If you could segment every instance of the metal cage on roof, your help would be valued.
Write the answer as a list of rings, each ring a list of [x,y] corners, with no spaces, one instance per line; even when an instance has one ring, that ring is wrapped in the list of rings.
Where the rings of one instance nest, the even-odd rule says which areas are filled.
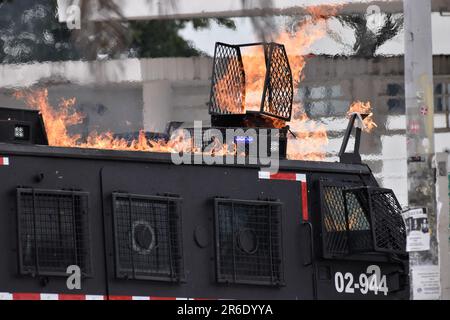
[[[213,66],[213,71],[209,109],[210,115],[242,114],[246,113],[246,76],[241,51],[243,47],[263,47],[266,69],[266,71],[259,113],[286,121],[290,121],[291,117],[294,92],[293,85],[293,78],[287,54],[284,45],[273,43],[258,43],[235,45],[231,45],[223,43],[216,43]]]

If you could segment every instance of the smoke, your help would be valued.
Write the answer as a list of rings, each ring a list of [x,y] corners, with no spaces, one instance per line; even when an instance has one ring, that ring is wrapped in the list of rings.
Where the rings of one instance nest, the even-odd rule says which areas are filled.
[[[272,36],[275,32],[277,28],[277,24],[276,23],[273,15],[267,13],[265,14],[263,10],[260,16],[254,16],[250,17],[253,27],[258,37],[261,41],[266,42],[270,41]],[[262,8],[268,8],[267,11],[271,8],[273,8],[273,0],[257,0],[259,1],[251,0],[241,0],[242,4],[242,8],[244,11],[252,8],[256,6]]]

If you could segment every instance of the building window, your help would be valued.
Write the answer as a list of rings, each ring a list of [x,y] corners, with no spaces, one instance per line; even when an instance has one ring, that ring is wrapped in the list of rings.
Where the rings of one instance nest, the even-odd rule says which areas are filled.
[[[348,110],[351,101],[346,100],[342,91],[341,85],[330,85],[326,86],[322,85],[323,86],[306,86],[300,89],[300,98],[304,105],[306,113],[312,118],[317,117],[345,115]]]
[[[443,113],[448,112],[450,104],[450,83],[437,83],[435,86],[435,113]]]
[[[388,83],[387,86],[386,90],[387,96],[387,104],[389,113],[400,114],[404,114],[406,110],[404,84],[398,83]]]

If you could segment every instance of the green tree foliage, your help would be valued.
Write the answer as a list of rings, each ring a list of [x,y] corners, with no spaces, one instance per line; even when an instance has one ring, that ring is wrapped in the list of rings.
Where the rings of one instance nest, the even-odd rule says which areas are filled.
[[[221,18],[211,19],[133,21],[129,22],[118,19],[101,22],[94,22],[82,20],[82,30],[68,30],[66,23],[60,23],[57,18],[57,0],[0,0],[0,63],[25,63],[33,61],[37,61],[92,60],[98,59],[99,54],[112,58],[123,56],[144,57],[176,57],[195,56],[203,54],[179,34],[190,21],[195,29],[209,28],[213,22],[228,28],[236,28],[233,20]],[[111,1],[99,0],[102,9],[107,10],[121,17],[120,10]],[[89,5],[87,1],[81,1],[81,8],[82,18],[88,16]]]
[[[5,63],[25,63],[31,61],[38,61],[61,60],[76,59],[79,57],[69,40],[70,36],[70,32],[64,24],[60,24],[55,16],[56,8],[56,1],[36,0],[0,0],[0,62]]]
[[[354,32],[356,40],[353,46],[354,55],[361,57],[374,57],[378,48],[399,34],[403,27],[403,23],[404,19],[403,15],[383,14],[383,21],[379,27],[374,29],[369,27],[366,15],[352,14],[354,15],[341,15],[336,17],[342,25],[352,28]]]
[[[194,46],[179,35],[179,31],[186,27],[188,20],[154,20],[142,22],[130,22],[130,28],[132,31],[132,40],[131,47],[137,50],[139,57],[162,57],[166,56],[173,57],[177,56],[180,57],[197,56],[201,54]],[[205,29],[211,26],[212,19],[195,19],[191,21],[194,29]],[[219,18],[214,20],[217,24],[222,25],[228,28],[235,29],[236,27],[232,20]]]

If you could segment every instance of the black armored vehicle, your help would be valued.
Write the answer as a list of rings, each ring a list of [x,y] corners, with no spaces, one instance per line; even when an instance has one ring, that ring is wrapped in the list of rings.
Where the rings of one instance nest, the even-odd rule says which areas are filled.
[[[245,100],[245,78],[239,46],[217,43],[210,103],[212,127],[221,130],[228,128],[255,128],[259,139],[265,128],[278,130],[277,141],[265,140],[280,159],[278,172],[269,171],[261,158],[252,163],[216,164],[197,163],[174,165],[171,154],[53,147],[48,145],[43,122],[38,112],[0,108],[0,251],[0,299],[120,300],[195,299],[409,299],[408,255],[405,250],[405,229],[400,206],[392,190],[380,188],[369,167],[362,163],[358,150],[362,130],[354,125],[362,115],[352,114],[340,155],[340,163],[287,160],[285,156],[289,127],[280,124],[291,119],[293,95],[292,77],[284,47],[276,43],[263,44],[267,73],[260,111],[232,112],[221,107],[216,84],[231,67],[235,72],[227,86],[238,104]],[[68,288],[67,280],[78,267],[81,277],[81,288]],[[346,154],[346,148],[355,129],[355,150]],[[248,150],[255,140],[236,137]]]

